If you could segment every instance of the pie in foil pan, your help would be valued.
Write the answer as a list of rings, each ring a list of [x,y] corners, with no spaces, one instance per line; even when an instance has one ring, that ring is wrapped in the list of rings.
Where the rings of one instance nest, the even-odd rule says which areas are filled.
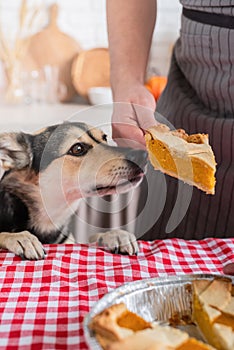
[[[205,340],[197,326],[192,321],[192,315],[193,299],[192,286],[193,282],[198,280],[205,283],[211,283],[214,279],[231,280],[231,284],[234,284],[234,278],[230,276],[206,274],[192,274],[188,275],[172,275],[161,277],[141,280],[127,283],[108,293],[96,303],[90,312],[86,316],[84,320],[84,333],[86,341],[90,349],[95,350],[103,350],[96,338],[94,333],[89,326],[96,315],[100,314],[104,310],[116,304],[124,303],[128,310],[138,315],[148,322],[163,325],[172,325],[189,334],[189,336],[205,342]]]

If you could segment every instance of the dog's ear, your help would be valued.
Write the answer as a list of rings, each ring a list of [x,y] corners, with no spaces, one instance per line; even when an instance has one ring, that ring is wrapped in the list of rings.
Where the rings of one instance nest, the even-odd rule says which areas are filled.
[[[0,135],[0,178],[3,176],[4,172],[13,169],[19,170],[31,165],[32,161],[32,154],[30,144],[30,135],[22,133],[5,133]]]

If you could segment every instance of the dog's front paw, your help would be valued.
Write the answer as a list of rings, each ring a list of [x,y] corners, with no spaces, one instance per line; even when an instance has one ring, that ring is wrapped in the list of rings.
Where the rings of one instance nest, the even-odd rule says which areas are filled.
[[[91,237],[90,242],[97,242],[99,246],[105,247],[115,254],[120,253],[122,254],[137,255],[139,250],[138,245],[136,238],[133,234],[123,230],[112,230],[114,231],[109,231],[104,233],[100,233],[95,235]]]
[[[23,232],[15,233],[2,233],[0,234],[1,244],[2,247],[14,253],[19,256],[23,259],[34,260],[44,259],[45,257],[45,251],[41,243],[36,236],[32,235],[30,232],[26,231],[21,231]]]

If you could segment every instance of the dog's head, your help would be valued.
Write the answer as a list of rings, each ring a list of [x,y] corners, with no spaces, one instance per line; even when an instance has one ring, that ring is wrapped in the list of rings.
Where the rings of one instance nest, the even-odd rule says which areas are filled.
[[[63,191],[66,198],[72,201],[81,197],[110,194],[118,192],[125,192],[139,184],[143,177],[147,159],[147,152],[140,150],[134,150],[126,148],[114,147],[107,144],[107,137],[101,130],[89,126],[83,123],[66,123],[59,125],[51,126],[33,135],[22,133],[8,133],[0,135],[0,159],[2,171],[6,173],[4,178],[13,174],[26,171],[35,173],[41,180],[42,187],[47,189],[53,196],[53,191]]]

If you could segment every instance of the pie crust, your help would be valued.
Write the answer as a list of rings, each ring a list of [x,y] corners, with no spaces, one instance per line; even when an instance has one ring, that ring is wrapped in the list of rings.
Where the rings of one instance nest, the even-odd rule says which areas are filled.
[[[171,131],[165,124],[157,124],[157,125],[148,129],[145,136],[147,149],[149,154],[149,159],[156,170],[160,170],[164,173],[177,178],[204,191],[208,194],[215,194],[215,181],[216,164],[214,154],[210,145],[209,146],[208,134],[198,134],[188,135],[183,129],[173,130]]]

